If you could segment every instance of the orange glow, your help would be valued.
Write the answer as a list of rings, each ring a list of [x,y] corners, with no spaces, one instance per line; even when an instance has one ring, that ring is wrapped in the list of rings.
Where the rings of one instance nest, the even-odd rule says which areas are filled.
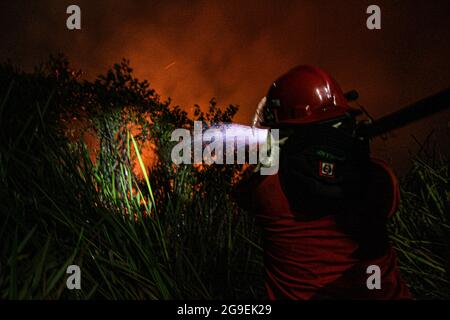
[[[108,5],[95,1],[80,1],[83,12],[81,32],[68,32],[64,25],[65,1],[43,0],[36,4],[20,2],[4,10],[3,24],[8,31],[3,34],[0,56],[1,61],[11,58],[14,62],[29,69],[46,59],[50,53],[63,52],[68,55],[72,64],[85,72],[84,77],[92,79],[106,71],[123,57],[129,59],[137,77],[149,80],[150,86],[165,98],[170,97],[192,115],[193,105],[198,104],[205,109],[211,97],[216,97],[220,106],[239,104],[240,110],[235,120],[248,125],[256,107],[273,80],[295,65],[306,63],[319,66],[335,77],[344,90],[357,89],[361,97],[360,101],[375,118],[446,87],[450,81],[450,65],[447,60],[450,53],[448,10],[442,10],[444,1],[419,1],[405,1],[400,5],[395,1],[379,0],[379,4],[384,13],[382,30],[369,32],[366,27],[367,1],[236,1],[123,1]],[[430,121],[404,130],[402,134],[385,145],[390,154],[401,165],[411,146],[417,149],[410,137],[412,133],[420,140],[429,133]],[[446,116],[436,117],[431,124],[445,129],[448,136],[447,122],[450,117]],[[385,149],[384,145],[379,144],[377,149]]]

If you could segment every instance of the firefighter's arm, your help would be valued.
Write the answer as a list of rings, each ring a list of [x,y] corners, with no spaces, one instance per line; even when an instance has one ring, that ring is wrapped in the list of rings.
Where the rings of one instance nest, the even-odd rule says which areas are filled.
[[[249,164],[243,170],[240,175],[240,178],[236,184],[233,190],[232,195],[235,200],[240,207],[248,211],[252,211],[253,198],[253,190],[255,190],[258,184],[263,180],[265,176],[261,174],[261,167],[270,167],[271,163],[265,165],[259,162],[255,165]],[[288,137],[283,137],[277,141],[273,141],[272,144],[281,147],[287,141]]]
[[[254,165],[248,165],[241,173],[239,179],[235,184],[232,193],[232,197],[241,208],[248,211],[252,211],[253,197],[253,191],[256,185],[261,181],[261,177],[258,166]]]

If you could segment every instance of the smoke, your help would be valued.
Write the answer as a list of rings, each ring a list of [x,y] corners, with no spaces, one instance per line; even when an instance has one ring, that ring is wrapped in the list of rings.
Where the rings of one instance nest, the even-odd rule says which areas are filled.
[[[336,1],[313,0],[297,1],[211,1],[99,1],[77,0],[82,12],[82,31],[68,31],[65,26],[66,9],[73,1],[43,0],[38,2],[18,1],[0,4],[0,18],[1,36],[0,61],[10,58],[19,65],[29,68],[42,61],[52,52],[65,52],[75,66],[85,71],[88,78],[93,78],[124,57],[130,60],[138,78],[148,79],[152,87],[164,97],[171,97],[175,103],[190,111],[195,103],[205,107],[214,96],[222,107],[231,103],[241,105],[236,121],[249,124],[257,104],[265,94],[272,81],[296,64],[306,63],[316,65],[325,69],[336,78],[344,90],[357,89],[361,97],[360,102],[376,117],[391,112],[408,103],[447,87],[450,83],[450,43],[448,39],[450,2],[446,1],[376,1],[382,11],[382,30],[371,31],[366,28],[366,8],[373,2],[364,0]],[[448,113],[432,121],[434,126],[446,126],[450,117]],[[427,127],[419,127],[423,136],[427,134]]]

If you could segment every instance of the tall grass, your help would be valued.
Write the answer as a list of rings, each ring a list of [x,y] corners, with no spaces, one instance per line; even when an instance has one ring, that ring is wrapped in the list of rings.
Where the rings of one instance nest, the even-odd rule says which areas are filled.
[[[424,157],[418,157],[413,160],[413,166],[411,170],[401,181],[402,201],[399,211],[389,225],[391,239],[398,253],[400,269],[413,294],[416,298],[429,299],[450,299],[450,182],[449,178],[450,168],[450,159],[446,156],[440,155],[435,159]]]

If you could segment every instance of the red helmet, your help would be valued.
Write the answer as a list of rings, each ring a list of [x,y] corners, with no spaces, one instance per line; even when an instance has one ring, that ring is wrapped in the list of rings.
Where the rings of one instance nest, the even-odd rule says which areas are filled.
[[[302,65],[294,68],[274,82],[270,88],[266,97],[261,101],[254,119],[254,126],[258,123],[266,127],[289,126],[295,126],[316,123],[335,119],[346,116],[354,116],[361,113],[361,110],[350,107],[340,87],[334,79],[325,72],[317,67],[306,65]]]

